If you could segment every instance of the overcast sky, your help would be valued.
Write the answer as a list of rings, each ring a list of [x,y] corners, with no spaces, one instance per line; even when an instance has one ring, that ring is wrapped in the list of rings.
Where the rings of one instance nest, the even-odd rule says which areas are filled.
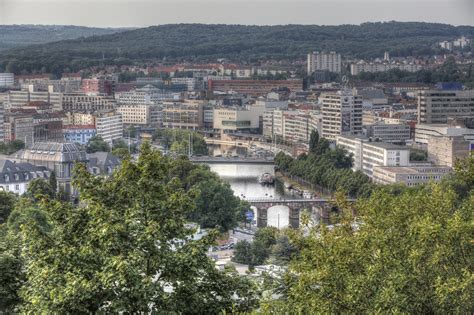
[[[134,27],[173,23],[210,23],[272,25],[279,24],[317,24],[321,25],[356,24],[369,21],[421,21],[447,23],[457,25],[474,25],[474,0],[0,0],[0,24],[59,24],[110,27],[130,26]]]

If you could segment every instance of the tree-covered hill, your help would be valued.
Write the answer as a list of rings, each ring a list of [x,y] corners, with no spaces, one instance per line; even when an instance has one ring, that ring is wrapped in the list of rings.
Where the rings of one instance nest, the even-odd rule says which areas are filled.
[[[179,24],[155,26],[106,35],[68,40],[11,50],[0,54],[0,66],[8,70],[33,72],[41,70],[56,73],[65,69],[75,71],[82,67],[101,64],[122,64],[155,60],[182,61],[209,61],[218,58],[227,58],[234,61],[244,61],[253,62],[263,59],[273,58],[277,59],[302,58],[311,50],[334,50],[346,56],[361,58],[381,57],[387,49],[394,56],[431,54],[437,50],[435,43],[440,40],[451,39],[461,35],[474,36],[474,27],[412,22],[380,22],[357,25],[323,26],[313,25],[248,26],[238,25]]]
[[[104,35],[119,32],[125,30],[124,28],[95,28],[79,26],[53,25],[0,25],[0,51],[27,46],[34,44],[40,44],[68,39],[74,39],[82,37],[89,37],[95,35]]]

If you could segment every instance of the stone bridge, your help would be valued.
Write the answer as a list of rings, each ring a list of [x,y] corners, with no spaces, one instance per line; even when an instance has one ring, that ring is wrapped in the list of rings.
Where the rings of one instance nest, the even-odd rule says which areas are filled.
[[[314,199],[246,199],[251,205],[257,209],[256,214],[257,227],[277,226],[278,228],[288,226],[295,228],[299,228],[300,216],[301,210],[309,210],[312,215],[316,215],[317,219],[325,222],[329,222],[329,214],[331,210],[330,199],[324,198],[316,198]],[[270,209],[276,212],[269,215],[268,210]],[[355,201],[355,199],[349,199],[349,201]],[[284,210],[288,208],[288,213]]]

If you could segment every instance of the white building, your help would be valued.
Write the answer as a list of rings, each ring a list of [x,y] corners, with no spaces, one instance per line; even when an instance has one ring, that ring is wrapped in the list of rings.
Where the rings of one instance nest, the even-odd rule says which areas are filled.
[[[213,109],[213,128],[219,130],[246,131],[258,131],[260,127],[260,118],[263,114],[263,108],[259,106],[247,106],[249,107],[218,108]]]
[[[20,108],[26,104],[30,102],[41,101],[49,103],[53,105],[53,109],[58,111],[62,110],[62,95],[61,93],[42,91],[35,91],[32,87],[32,89],[24,91],[9,91],[6,98],[5,107],[6,109],[15,108]]]
[[[366,72],[372,73],[379,72],[385,72],[394,69],[398,69],[403,71],[414,72],[422,70],[422,65],[411,63],[399,63],[377,62],[366,62],[362,60],[357,63],[350,64],[351,75],[358,75],[359,73]]]
[[[160,112],[160,105],[148,105],[144,104],[138,105],[119,105],[116,111],[122,115],[122,121],[124,124],[135,125],[159,125],[159,116],[155,117],[152,117],[152,113],[156,115],[159,110]]]
[[[474,129],[467,128],[461,124],[417,124],[415,130],[415,142],[421,144],[428,145],[428,138],[431,136],[440,137],[449,136],[447,137],[460,136],[464,136],[465,140],[469,141],[474,143]]]
[[[386,123],[382,121],[372,124],[368,125],[364,125],[363,130],[364,135],[370,138],[378,139],[384,142],[397,143],[401,143],[406,141],[410,139],[410,126],[407,124],[398,124]]]
[[[402,183],[410,187],[425,184],[432,181],[437,182],[452,172],[452,168],[447,166],[412,166],[402,167],[380,166],[375,166],[373,170],[373,181],[378,184],[391,184]]]
[[[12,73],[0,73],[0,87],[10,87],[14,85],[14,74]]]
[[[301,143],[308,144],[309,142],[311,131],[316,130],[321,135],[322,122],[322,117],[317,111],[311,110],[303,111],[305,110],[284,110],[276,109],[274,110],[265,110],[263,117],[263,134],[266,138],[273,139],[279,139],[294,143]]]
[[[366,138],[350,136],[338,136],[336,144],[346,149],[349,153],[353,154],[353,170],[360,170],[370,177],[373,177],[373,170],[375,166],[409,166],[409,159],[410,151],[408,147],[402,146],[398,146],[382,142],[373,142]]]
[[[46,167],[42,166],[36,166],[29,163],[16,163],[9,160],[0,160],[0,191],[12,192],[21,195],[27,191],[28,185],[30,181],[36,178],[42,178],[48,180],[50,175],[50,171]]]
[[[467,38],[464,36],[461,37],[453,41],[452,45],[455,47],[465,48],[471,44],[471,40]]]
[[[312,74],[316,71],[327,71],[337,73],[341,73],[341,67],[342,63],[341,59],[341,55],[334,52],[324,53],[326,52],[318,52],[317,51],[308,54],[307,59],[307,70],[308,74]]]
[[[330,140],[336,140],[337,136],[342,135],[353,135],[362,133],[362,97],[349,90],[346,90],[333,93],[325,93],[321,94],[320,98],[322,105],[322,136]]]
[[[114,140],[123,138],[123,127],[122,116],[118,113],[112,110],[113,111],[106,111],[98,112],[95,121],[96,125],[97,135],[103,138],[103,140],[111,144]]]

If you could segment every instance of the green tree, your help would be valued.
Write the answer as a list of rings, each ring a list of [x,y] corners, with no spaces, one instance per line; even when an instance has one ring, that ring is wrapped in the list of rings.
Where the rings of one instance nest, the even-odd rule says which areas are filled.
[[[216,234],[212,233],[197,242],[191,239],[193,231],[185,226],[187,213],[194,208],[195,189],[185,190],[178,176],[170,171],[174,169],[175,160],[163,156],[144,144],[137,162],[126,159],[113,177],[105,178],[93,177],[82,164],[76,168],[73,184],[79,190],[82,205],[77,207],[54,200],[44,202],[42,207],[47,214],[50,231],[46,233],[35,224],[22,225],[21,231],[24,249],[22,256],[25,260],[26,282],[21,291],[21,297],[25,300],[21,311],[28,312],[60,313],[103,312],[214,313],[233,310],[248,311],[254,306],[255,296],[251,285],[248,281],[218,271],[206,254],[208,247],[214,243]]]
[[[0,190],[0,224],[6,222],[10,214],[14,207],[17,198],[16,195],[10,192],[6,192],[2,190]]]
[[[472,185],[464,199],[444,184],[431,184],[421,189],[404,191],[397,195],[391,194],[384,189],[376,190],[370,198],[360,200],[355,206],[358,217],[352,217],[352,206],[346,202],[338,202],[338,206],[343,212],[338,225],[330,229],[324,226],[314,228],[307,234],[300,230],[291,237],[299,252],[291,262],[285,280],[288,290],[279,303],[265,302],[264,309],[280,312],[290,311],[303,314],[334,313],[412,313],[419,314],[470,313],[474,307],[474,274],[472,236],[474,232],[473,216],[474,192]],[[474,178],[473,169],[465,168],[463,172],[457,172],[456,177]]]
[[[25,197],[27,197],[31,199],[31,200],[38,201],[46,197],[49,198],[53,198],[55,194],[49,182],[42,178],[36,178],[31,181],[28,185],[27,191],[25,193]]]
[[[128,149],[129,148],[118,147],[120,148],[115,148],[112,150],[112,154],[122,159],[124,159],[128,157],[130,157],[130,153]]]
[[[55,196],[57,192],[57,182],[56,175],[54,171],[52,171],[48,181],[52,192],[52,197],[56,197]]]
[[[318,131],[313,129],[311,132],[310,136],[309,147],[309,151],[315,154],[316,150],[319,140],[319,135]]]
[[[86,147],[86,151],[87,153],[104,152],[110,152],[110,148],[109,144],[102,139],[103,138],[99,136],[95,136],[91,138],[90,138]]]
[[[235,262],[248,265],[252,264],[252,250],[251,252],[252,247],[250,243],[248,241],[244,240],[237,242],[237,243],[234,248],[234,253],[232,259]]]

